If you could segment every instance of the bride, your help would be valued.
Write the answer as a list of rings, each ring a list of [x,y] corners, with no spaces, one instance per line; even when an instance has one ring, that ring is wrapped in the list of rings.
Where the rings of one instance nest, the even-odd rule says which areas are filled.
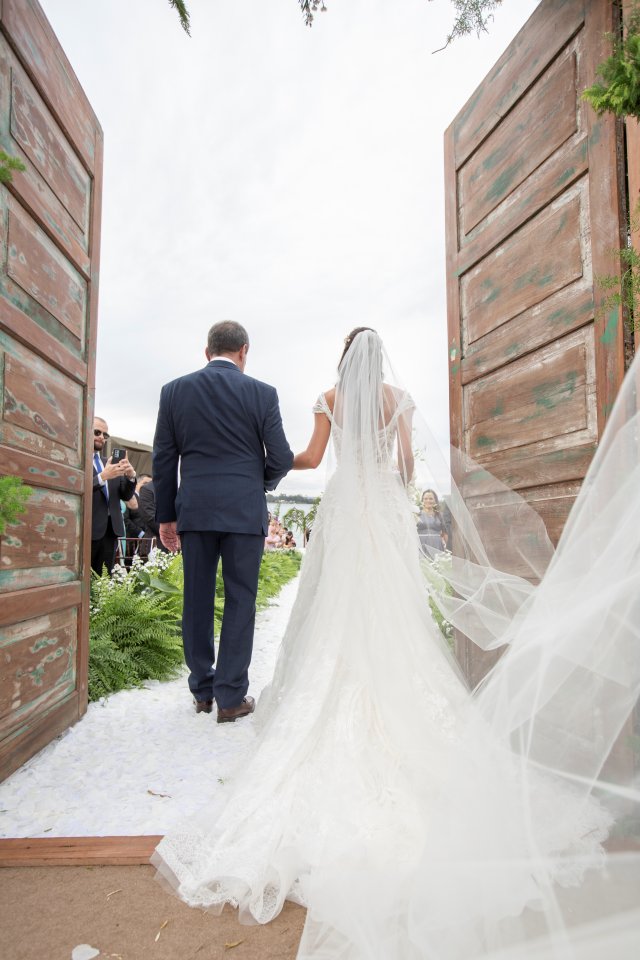
[[[626,960],[637,954],[640,880],[639,843],[638,739],[631,718],[640,687],[640,496],[640,429],[636,388],[640,371],[631,370],[555,556],[540,520],[523,500],[483,473],[500,508],[501,537],[526,573],[520,577],[498,567],[456,485],[424,431],[410,394],[396,386],[379,335],[369,328],[357,328],[347,337],[335,387],[320,395],[314,409],[315,427],[308,448],[294,459],[294,470],[318,466],[331,439],[337,464],[320,505],[272,683],[259,700],[255,716],[257,736],[223,800],[161,841],[152,861],[186,903],[220,911],[227,902],[239,908],[241,922],[269,922],[290,898],[308,907],[299,960],[473,960],[477,958],[581,958]],[[421,556],[415,520],[418,481],[450,494],[456,557],[433,563]],[[470,692],[434,617],[434,610],[483,649],[508,648],[481,685]],[[459,480],[478,468],[455,453],[451,469]]]

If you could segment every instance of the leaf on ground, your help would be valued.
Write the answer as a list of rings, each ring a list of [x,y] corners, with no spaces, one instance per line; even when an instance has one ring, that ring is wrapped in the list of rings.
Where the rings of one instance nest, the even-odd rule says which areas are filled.
[[[158,932],[155,938],[155,942],[158,942],[159,939],[162,931],[167,925],[169,922],[168,918],[167,920],[166,920],[162,923]]]
[[[153,796],[164,798],[171,798],[171,795],[164,794],[162,793],[156,792],[148,788],[147,793]]]
[[[225,943],[224,948],[226,949],[224,950],[231,949],[232,949],[240,945],[246,941],[243,939],[238,941]]]
[[[105,896],[107,900],[114,895],[123,891],[121,887],[110,892]],[[116,955],[112,955],[110,956],[114,956]]]

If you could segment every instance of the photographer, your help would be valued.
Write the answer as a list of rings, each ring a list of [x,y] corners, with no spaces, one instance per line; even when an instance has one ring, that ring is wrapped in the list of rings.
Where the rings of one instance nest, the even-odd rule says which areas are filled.
[[[105,463],[102,459],[101,454],[109,437],[107,422],[95,417],[93,426],[94,442],[93,471],[92,528],[91,568],[101,576],[105,566],[109,575],[114,567],[117,538],[125,536],[120,500],[129,501],[135,493],[136,479],[135,470],[127,458],[125,450],[114,450],[113,454]]]

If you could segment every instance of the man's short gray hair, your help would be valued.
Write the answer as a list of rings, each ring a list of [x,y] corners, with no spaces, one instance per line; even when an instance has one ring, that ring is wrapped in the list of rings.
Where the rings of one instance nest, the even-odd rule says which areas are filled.
[[[223,321],[213,325],[209,331],[207,345],[208,351],[211,356],[216,356],[227,353],[238,353],[245,344],[249,345],[249,338],[247,332],[243,326],[236,322],[232,321]]]

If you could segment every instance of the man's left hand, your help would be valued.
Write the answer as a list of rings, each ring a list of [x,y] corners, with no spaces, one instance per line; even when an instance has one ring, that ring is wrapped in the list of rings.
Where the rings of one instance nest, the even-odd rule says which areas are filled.
[[[128,460],[129,459],[124,458],[119,462],[121,467],[123,468],[123,472],[126,477],[130,479],[134,478],[136,475],[134,468]]]
[[[159,533],[161,542],[170,552],[175,553],[179,551],[181,546],[180,539],[177,529],[177,525],[176,521],[165,523],[159,523]]]

